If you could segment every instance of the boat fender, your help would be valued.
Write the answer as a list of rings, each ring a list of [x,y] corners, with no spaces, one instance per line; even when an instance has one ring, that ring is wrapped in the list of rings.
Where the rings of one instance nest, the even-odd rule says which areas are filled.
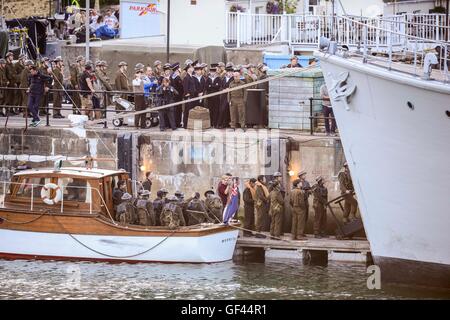
[[[62,194],[61,190],[59,186],[53,183],[47,183],[42,187],[41,192],[41,197],[44,203],[48,205],[53,205],[59,202],[62,198]],[[48,198],[50,197],[50,192],[51,190],[55,190],[55,197],[52,199]]]

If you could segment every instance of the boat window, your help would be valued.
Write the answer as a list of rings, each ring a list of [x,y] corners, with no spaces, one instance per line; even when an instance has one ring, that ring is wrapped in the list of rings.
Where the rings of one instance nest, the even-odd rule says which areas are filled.
[[[18,190],[16,194],[17,197],[31,197],[32,191],[33,189],[33,197],[40,197],[41,188],[47,183],[50,183],[50,178],[32,177],[27,177],[29,178],[24,177],[20,183]]]
[[[90,188],[91,186],[87,180],[68,177],[63,178],[59,178],[57,183],[63,192],[63,197],[64,201],[70,201],[90,203],[91,201],[91,195]],[[96,192],[93,189],[92,192]]]

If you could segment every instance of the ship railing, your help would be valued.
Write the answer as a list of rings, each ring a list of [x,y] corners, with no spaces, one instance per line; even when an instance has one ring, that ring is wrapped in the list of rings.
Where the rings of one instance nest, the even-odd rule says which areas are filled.
[[[46,184],[5,181],[0,181],[0,208],[6,208],[5,203],[8,196],[12,194],[13,190],[19,186],[14,199],[18,203],[26,205],[29,201],[29,208],[31,213],[37,208],[42,209],[43,205],[52,208],[59,208],[56,210],[63,214],[65,208],[73,209],[78,207],[80,203],[88,204],[88,211],[92,216],[96,211],[93,205],[94,194],[99,198],[101,203],[100,206],[104,208],[109,217],[114,224],[114,220],[101,192],[98,188],[87,185],[88,186],[70,186],[59,184],[57,184],[61,193],[61,200],[52,205],[46,204],[41,197],[41,193],[42,189]],[[27,191],[25,196],[16,195],[20,191],[22,192]]]
[[[427,39],[422,37],[408,35],[403,32],[396,31],[396,28],[384,28],[363,23],[363,22],[356,21],[344,16],[343,19],[349,21],[357,25],[361,33],[360,38],[360,43],[356,51],[352,50],[351,54],[361,57],[363,63],[369,63],[373,61],[383,62],[385,67],[390,70],[394,69],[398,71],[430,79],[431,69],[423,71],[424,67],[427,63],[427,54],[432,53],[437,54],[438,62],[436,68],[440,73],[444,82],[448,82],[449,54],[450,43],[444,41]],[[381,43],[387,44],[387,57],[384,58],[378,55],[374,56],[372,51],[379,52],[377,46]],[[403,50],[399,53],[395,54],[394,47],[397,42],[403,43]],[[404,66],[407,61],[414,67],[411,69],[399,67],[398,63]],[[339,46],[342,48],[347,43],[338,41]],[[345,52],[343,56],[348,56]],[[348,46],[345,51],[349,50]],[[397,24],[395,21],[391,23]]]

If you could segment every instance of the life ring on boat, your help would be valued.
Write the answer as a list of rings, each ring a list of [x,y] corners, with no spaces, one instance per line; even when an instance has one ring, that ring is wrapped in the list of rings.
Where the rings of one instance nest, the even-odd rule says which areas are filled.
[[[59,186],[53,183],[47,183],[42,187],[41,192],[41,197],[44,203],[48,205],[53,205],[59,202],[62,198],[62,194],[61,190]],[[52,199],[50,199],[50,194],[51,190],[55,190],[55,197]]]

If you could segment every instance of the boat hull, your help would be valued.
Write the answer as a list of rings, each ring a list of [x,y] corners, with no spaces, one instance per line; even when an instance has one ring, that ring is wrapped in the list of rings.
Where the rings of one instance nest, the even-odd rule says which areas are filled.
[[[201,236],[157,236],[117,236],[53,233],[36,232],[0,229],[0,245],[0,258],[13,259],[75,260],[84,261],[131,262],[195,263],[210,263],[227,261],[232,259],[233,254],[238,235],[238,230],[233,229]]]
[[[334,112],[339,129],[346,158],[350,167],[362,217],[375,263],[381,267],[381,281],[450,288],[450,235],[448,231],[450,227],[450,167],[448,163],[450,156],[450,118],[445,114],[450,108],[450,86],[432,81],[426,81],[407,75],[335,56],[316,53],[320,60],[327,86],[330,90],[348,72],[348,77],[341,85],[356,85],[356,90],[343,97],[330,93]]]

